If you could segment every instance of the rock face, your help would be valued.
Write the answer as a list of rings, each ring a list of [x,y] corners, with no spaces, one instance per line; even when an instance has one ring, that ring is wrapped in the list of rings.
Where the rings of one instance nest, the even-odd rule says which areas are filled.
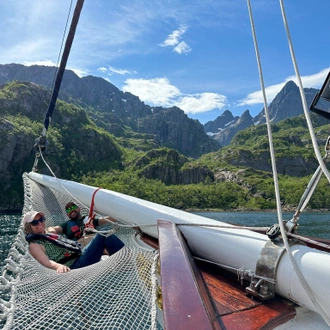
[[[21,209],[23,196],[22,185],[22,173],[31,171],[34,163],[35,155],[34,145],[36,137],[41,133],[43,119],[50,95],[48,91],[35,84],[27,83],[12,83],[0,86],[0,164],[1,198],[0,209]],[[49,135],[50,144],[47,150],[48,161],[55,174],[65,178],[70,173],[78,171],[84,161],[86,170],[90,171],[96,169],[108,170],[110,164],[115,168],[121,168],[121,152],[116,144],[109,135],[99,131],[97,127],[91,123],[85,111],[74,106],[70,107],[59,101],[57,115],[52,125]]]
[[[134,165],[135,169],[138,169],[141,177],[145,177],[149,179],[158,179],[167,185],[187,184],[204,182],[207,178],[212,181],[214,181],[213,173],[206,167],[195,167],[185,168],[184,166],[189,160],[189,159],[181,155],[176,151],[172,149],[164,149],[166,148],[158,150],[152,150],[136,161]]]
[[[202,126],[198,121],[189,119],[183,111],[176,107],[166,109],[159,107],[153,108],[153,114],[140,119],[138,122],[137,131],[142,133],[153,134],[157,137],[157,141],[161,147],[162,146],[175,149],[184,155],[196,158],[205,153],[219,149],[219,145],[209,138],[205,139],[205,134]]]
[[[87,112],[96,124],[115,136],[122,137],[128,136],[132,132],[142,133],[152,135],[156,143],[175,149],[187,156],[197,158],[205,153],[216,151],[220,147],[218,143],[205,134],[203,127],[198,121],[191,119],[179,108],[172,108],[168,109],[159,107],[152,108],[140,101],[138,97],[130,93],[120,91],[117,87],[101,78],[90,76],[80,78],[72,71],[66,70],[63,76],[59,97],[69,103],[79,104],[85,107]],[[55,75],[55,68],[40,66],[25,66],[17,64],[0,65],[0,85],[15,80],[31,82],[50,89]]]
[[[283,156],[276,159],[276,166],[278,174],[288,175],[289,176],[298,177],[313,174],[315,171],[318,165],[315,159],[308,160],[298,156],[292,157],[287,156]],[[254,153],[250,151],[246,150],[239,150],[234,152],[236,152],[235,157],[225,160],[230,164],[234,166],[243,166],[259,170],[268,172],[272,172],[272,169],[270,159],[270,155],[269,151]]]
[[[284,119],[298,116],[303,114],[303,110],[301,98],[299,88],[293,81],[289,81],[283,88],[276,96],[270,104],[268,108],[270,118],[272,123],[276,123]],[[312,102],[315,95],[318,91],[317,89],[309,88],[304,88],[304,90],[308,107]],[[254,119],[254,123],[265,123],[264,108]]]
[[[224,129],[228,126],[230,126],[234,124],[239,118],[239,116],[234,117],[230,111],[226,110],[222,115],[217,117],[214,121],[208,121],[204,126],[204,131],[207,133],[216,133],[216,134]]]
[[[4,90],[4,86],[0,86],[0,147],[0,178],[2,190],[8,190],[12,184],[18,181],[17,173],[23,173],[23,171],[29,171],[32,169],[33,161],[32,149],[36,136],[31,128],[30,121],[26,121],[26,126],[19,125],[19,118],[22,116],[22,122],[24,121],[23,116],[27,116],[34,120],[42,120],[41,111],[45,106],[45,101],[48,94],[42,89],[36,85],[30,83],[28,87],[24,84],[17,84]],[[8,120],[8,115],[18,118],[18,120],[12,121]],[[15,200],[11,202],[15,205],[19,202]]]

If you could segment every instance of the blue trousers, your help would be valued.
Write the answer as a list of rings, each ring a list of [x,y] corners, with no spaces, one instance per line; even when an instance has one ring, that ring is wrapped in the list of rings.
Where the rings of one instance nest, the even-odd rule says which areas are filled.
[[[94,238],[83,248],[82,253],[79,258],[74,261],[70,268],[73,269],[84,267],[96,263],[100,260],[105,247],[108,252],[110,256],[120,250],[125,244],[115,235],[113,235],[106,237],[97,233]]]

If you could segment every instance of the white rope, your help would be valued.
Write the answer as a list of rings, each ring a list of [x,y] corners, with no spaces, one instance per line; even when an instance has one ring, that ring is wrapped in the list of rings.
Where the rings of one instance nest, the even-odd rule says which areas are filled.
[[[54,173],[49,165],[44,158],[41,150],[39,146],[39,149],[40,155],[44,163],[49,170],[52,175],[57,181],[58,183],[68,194],[70,196],[75,200],[79,202],[79,203],[87,208],[89,208],[90,207],[86,205],[82,202],[75,196],[70,192],[62,185],[60,180],[56,177],[55,173]]]
[[[330,320],[321,307],[314,296],[312,291],[304,277],[295,260],[288,242],[285,226],[283,221],[282,214],[280,199],[278,180],[274,150],[272,138],[271,125],[269,117],[269,113],[268,109],[262,70],[256,35],[254,25],[251,7],[250,0],[247,0],[248,7],[253,35],[253,37],[255,48],[258,66],[260,81],[262,89],[264,104],[265,115],[269,140],[271,158],[274,182],[275,193],[276,197],[278,220],[283,241],[286,250],[290,261],[297,276],[302,286],[308,295],[314,305],[318,311],[322,316],[328,325],[330,324]],[[284,10],[282,5],[282,1],[280,0],[282,10],[283,18],[288,33],[287,22],[285,17]],[[291,44],[291,40],[289,34],[288,35],[289,43],[293,55],[293,49]],[[306,104],[306,101],[303,92],[301,94]]]
[[[316,137],[314,131],[313,126],[307,104],[303,86],[302,83],[300,74],[298,68],[297,62],[295,56],[291,38],[289,29],[287,21],[284,7],[283,0],[279,0],[281,8],[283,20],[285,28],[287,35],[288,43],[296,76],[301,97],[304,112],[306,119],[314,150],[316,157],[323,172],[326,176],[330,183],[330,174],[324,162],[318,146]]]
[[[309,112],[307,109],[307,104],[300,75],[299,72],[296,59],[294,53],[291,37],[285,12],[283,0],[279,0],[282,13],[283,20],[286,32],[291,55],[293,64],[295,71],[300,91],[303,107],[309,130],[312,140],[315,153],[321,167],[330,182],[330,174],[325,165],[322,157],[319,151],[310,116]],[[325,312],[315,297],[309,285],[305,279],[303,275],[291,253],[290,248],[287,241],[287,236],[283,237],[286,249],[288,245],[288,254],[293,267],[296,273],[301,284],[319,313],[323,318],[330,327],[330,318]],[[285,231],[283,223],[282,222],[281,232],[282,234],[282,226],[284,231]]]
[[[275,191],[277,210],[279,221],[284,227],[283,223],[281,205],[280,195],[279,191],[277,171],[276,164],[275,155],[272,137],[271,125],[270,121],[266,95],[260,58],[257,40],[255,32],[254,22],[253,20],[252,11],[250,3],[250,0],[247,0],[252,31],[257,61],[259,73],[259,77],[262,90],[263,97],[264,103],[264,108],[268,134],[272,168]]]

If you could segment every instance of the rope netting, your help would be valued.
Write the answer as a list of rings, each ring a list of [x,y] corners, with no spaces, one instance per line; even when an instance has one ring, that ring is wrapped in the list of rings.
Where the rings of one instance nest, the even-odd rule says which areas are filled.
[[[67,273],[59,274],[53,270],[46,268],[39,263],[29,254],[23,232],[21,227],[5,262],[0,282],[1,295],[0,314],[3,324],[3,329],[105,329],[162,329],[156,320],[156,309],[154,305],[154,287],[155,251],[139,244],[136,238],[136,233],[132,228],[120,227],[116,229],[116,235],[125,243],[125,247],[115,254],[109,257],[104,257],[99,263],[86,267],[73,270]],[[25,194],[23,214],[31,209],[44,212],[46,216],[46,227],[60,224],[67,219],[63,206],[72,199],[57,192],[32,181],[23,174]],[[88,214],[88,209],[76,201],[83,214]],[[114,225],[108,224],[106,229],[111,230]]]

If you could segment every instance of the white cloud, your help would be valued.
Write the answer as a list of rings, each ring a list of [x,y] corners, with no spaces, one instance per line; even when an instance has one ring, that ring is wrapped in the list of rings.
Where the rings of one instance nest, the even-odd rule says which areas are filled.
[[[167,39],[162,43],[160,45],[161,47],[165,47],[169,46],[173,47],[173,51],[179,53],[179,54],[188,53],[191,51],[191,47],[184,41],[181,41],[182,37],[182,36],[186,31],[188,27],[185,25],[181,25],[178,30],[173,31],[172,33],[168,35]]]
[[[55,63],[50,60],[45,60],[47,59],[43,60],[42,60],[30,62],[23,62],[24,65],[29,66],[35,65],[46,66],[56,66],[56,63]]]
[[[170,84],[167,78],[155,78],[150,80],[138,79],[128,79],[124,82],[127,84],[123,87],[123,91],[126,91],[138,96],[142,101],[156,105],[164,105],[169,106],[172,98],[179,96],[181,94],[178,88]]]
[[[108,66],[108,68],[104,67],[101,67],[98,69],[97,70],[103,73],[109,73],[107,74],[112,75],[113,73],[121,75],[131,74],[135,74],[137,72],[135,71],[131,71],[124,69],[118,69],[111,66]]]
[[[242,100],[239,101],[238,106],[262,104],[264,103],[262,91],[261,90],[248,94],[247,97]],[[270,86],[265,88],[266,98],[267,98],[267,102],[270,103],[280,91],[283,87],[285,84],[285,82],[279,84]]]
[[[186,44],[187,43],[183,41],[181,42],[175,47],[174,48],[173,50],[178,53],[181,54],[185,53],[189,53],[191,51],[191,47]]]
[[[303,85],[306,88],[320,88],[324,81],[328,73],[329,73],[330,67],[328,67],[315,74],[307,76],[303,76],[301,77]],[[294,81],[297,85],[297,80],[295,76],[291,76],[286,79],[286,82],[290,80]]]
[[[89,71],[88,70],[84,70],[80,69],[72,68],[69,67],[68,69],[73,71],[76,75],[80,77],[80,78],[88,75],[89,73]]]
[[[307,76],[301,76],[302,83],[304,88],[320,88],[324,81],[330,69],[330,68],[326,68],[315,74]],[[298,86],[298,82],[295,76],[290,76],[284,80],[284,82],[274,85],[270,86],[265,89],[267,101],[269,104],[281,90],[288,81],[294,81]],[[238,106],[262,104],[264,103],[262,91],[261,90],[248,94],[246,98],[240,100]]]
[[[53,62],[50,60],[41,60],[39,61],[27,62],[23,62],[24,65],[29,66],[35,65],[46,66],[50,66],[55,67],[60,65]],[[74,73],[80,77],[82,77],[88,75],[89,72],[86,70],[78,69],[69,67],[65,68],[74,72]]]
[[[172,33],[168,35],[168,37],[160,46],[164,47],[169,46],[173,46],[177,45],[182,37],[182,35],[186,32],[187,28],[187,26],[183,25],[181,25],[178,30],[173,31]]]
[[[137,72],[135,71],[131,72],[131,71],[124,69],[117,69],[113,67],[109,66],[109,71],[112,73],[121,74],[119,75],[132,74]]]
[[[177,106],[187,113],[201,113],[210,111],[216,108],[222,109],[227,103],[227,99],[224,95],[213,93],[203,93],[186,95],[180,92],[178,88],[170,84],[169,80],[166,78],[155,78],[150,80],[138,79],[129,79],[125,81],[126,85],[123,87],[123,91],[129,92],[139,97],[143,101],[149,105],[153,105],[167,107]]]
[[[217,108],[222,109],[227,103],[227,99],[224,95],[213,93],[202,93],[200,94],[195,94],[187,96],[182,97],[176,104],[176,105],[187,113],[193,114],[206,112]]]

